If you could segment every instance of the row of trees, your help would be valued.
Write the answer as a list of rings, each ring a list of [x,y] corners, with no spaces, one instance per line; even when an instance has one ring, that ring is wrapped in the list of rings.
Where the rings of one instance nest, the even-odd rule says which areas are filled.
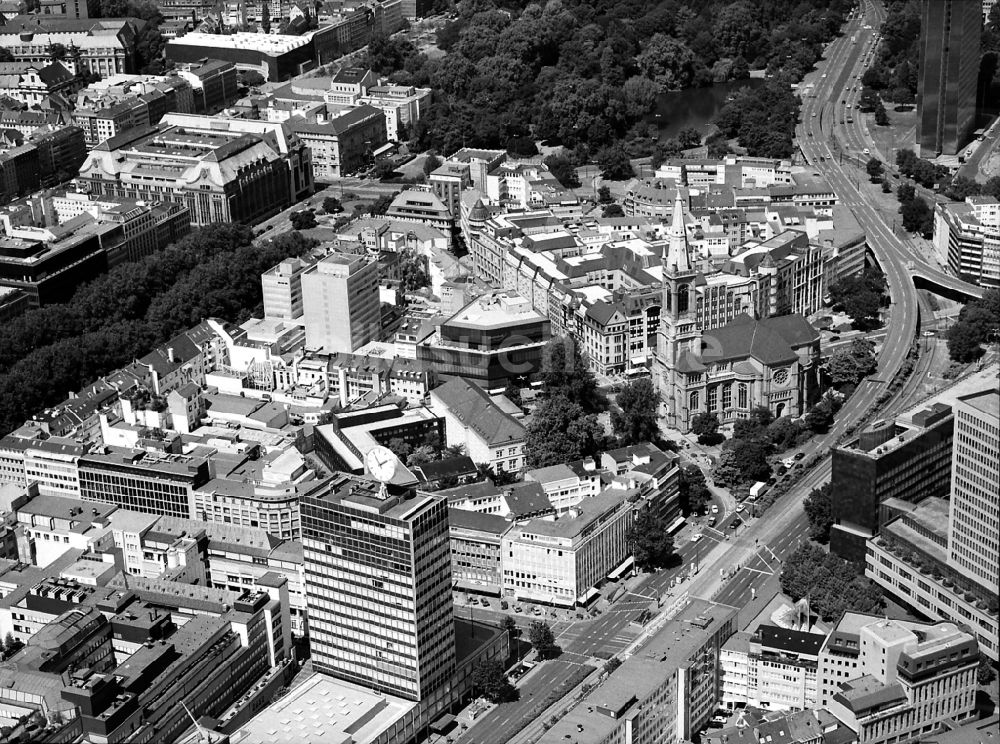
[[[804,543],[786,559],[780,577],[781,590],[795,601],[807,596],[811,609],[827,622],[839,619],[846,610],[878,615],[885,607],[885,600],[877,586],[857,571],[854,565],[833,554],[829,554],[813,543]]]
[[[777,0],[764,6],[745,0],[706,0],[695,5],[669,1],[562,0],[545,4],[525,1],[463,0],[457,4],[457,17],[438,31],[437,44],[447,55],[431,59],[403,37],[375,38],[368,47],[366,65],[399,83],[432,87],[436,106],[410,132],[417,146],[450,152],[463,146],[507,147],[523,138],[560,141],[569,148],[585,144],[595,156],[603,148],[623,141],[649,144],[648,124],[643,122],[661,92],[747,77],[751,65],[800,75],[816,61],[825,42],[834,37],[852,3],[848,0]]]
[[[947,332],[947,343],[950,357],[956,362],[965,363],[974,361],[984,355],[982,344],[992,337],[996,339],[1000,329],[1000,290],[993,288],[985,290],[983,299],[970,301],[961,311],[955,324]]]
[[[260,273],[286,258],[303,254],[316,243],[295,232],[282,235],[254,247],[252,230],[245,226],[227,223],[198,228],[161,252],[115,268],[79,288],[67,303],[33,310],[0,326],[0,430],[8,431],[20,425],[31,414],[65,399],[67,392],[75,390],[145,354],[180,331],[210,317],[239,323],[262,311]]]
[[[921,24],[920,17],[921,13],[919,0],[895,0],[889,4],[887,16],[881,27],[882,40],[874,61],[862,76],[862,84],[880,93],[882,97],[902,105],[910,105],[914,103],[917,90],[920,28]]]

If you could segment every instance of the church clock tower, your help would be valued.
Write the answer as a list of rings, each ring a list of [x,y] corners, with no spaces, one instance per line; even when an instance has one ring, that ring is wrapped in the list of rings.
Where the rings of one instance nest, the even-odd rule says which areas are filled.
[[[688,392],[689,375],[703,374],[705,368],[700,361],[701,333],[697,320],[697,297],[696,284],[700,274],[694,267],[691,261],[684,220],[684,203],[679,187],[673,209],[671,226],[668,231],[668,241],[663,258],[663,291],[660,327],[658,331],[655,378],[665,410],[666,423],[669,427],[687,431],[689,418],[698,411],[705,401],[691,399]]]

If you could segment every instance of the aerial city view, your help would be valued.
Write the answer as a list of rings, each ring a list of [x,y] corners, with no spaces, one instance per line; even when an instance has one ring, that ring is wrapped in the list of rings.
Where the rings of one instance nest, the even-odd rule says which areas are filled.
[[[36,744],[1000,744],[1000,636],[1000,0],[0,0],[0,743]]]

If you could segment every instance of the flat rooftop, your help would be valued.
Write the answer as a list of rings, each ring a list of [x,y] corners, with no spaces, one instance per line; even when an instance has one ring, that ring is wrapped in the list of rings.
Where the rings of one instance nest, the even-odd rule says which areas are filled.
[[[461,309],[446,322],[450,324],[471,325],[479,327],[497,327],[534,320],[541,321],[547,320],[533,308],[529,302],[513,292],[496,292],[478,298]]]
[[[296,744],[312,742],[327,744],[367,744],[377,739],[379,735],[412,710],[417,704],[388,695],[374,693],[363,687],[314,673],[231,735],[232,744]]]
[[[602,744],[617,728],[624,727],[629,709],[636,703],[631,701],[643,701],[680,667],[689,665],[689,658],[718,630],[720,623],[736,615],[736,609],[696,598],[682,611],[602,683],[547,732],[545,741],[557,742],[567,739],[579,744]],[[614,718],[598,709],[617,713],[618,717]]]
[[[301,36],[270,34],[246,33],[242,32],[230,35],[223,35],[200,33],[189,33],[178,39],[169,41],[168,45],[205,47],[211,49],[235,49],[256,51],[266,55],[277,55],[289,52],[297,48],[305,46],[313,40],[310,34]]]

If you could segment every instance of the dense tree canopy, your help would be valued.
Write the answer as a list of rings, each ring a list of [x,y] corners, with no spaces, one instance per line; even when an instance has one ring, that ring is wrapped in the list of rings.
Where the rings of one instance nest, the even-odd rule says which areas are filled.
[[[674,560],[674,544],[673,539],[666,529],[666,525],[648,509],[642,509],[637,512],[633,523],[626,537],[638,568],[642,571],[649,571],[669,566]]]
[[[803,503],[803,507],[809,522],[809,537],[817,542],[824,543],[829,542],[830,530],[833,524],[831,484],[827,483],[813,490]]]
[[[611,422],[615,434],[623,445],[628,445],[655,440],[659,435],[657,419],[658,396],[650,378],[641,378],[628,382],[616,396],[615,405],[611,412]]]
[[[957,322],[948,330],[947,341],[950,357],[955,361],[963,363],[974,361],[984,354],[981,344],[991,338],[996,339],[1000,329],[1000,290],[992,288],[986,290],[982,299],[970,301],[960,312]]]
[[[565,395],[558,394],[550,396],[539,405],[532,416],[527,429],[527,465],[533,468],[564,463],[595,454],[604,442],[603,430],[594,413],[589,413],[580,405],[568,399]]]
[[[794,552],[785,561],[780,578],[781,590],[795,601],[804,597],[808,598],[810,608],[827,621],[837,620],[846,610],[875,614],[884,609],[885,601],[877,586],[856,571],[852,565],[835,555],[826,553],[813,543],[805,543]]]
[[[253,247],[250,227],[222,222],[198,229],[164,250],[133,263],[124,264],[80,287],[69,302],[34,310],[0,325],[0,431],[6,432],[20,425],[32,413],[65,399],[68,392],[75,391],[99,377],[143,355],[178,332],[212,316],[239,323],[262,311],[260,274],[286,257],[301,255],[316,243],[294,233],[283,235]]]
[[[568,337],[555,337],[546,346],[543,357],[542,378],[547,392],[552,396],[561,395],[570,401],[581,406],[586,413],[592,413],[605,409],[608,403],[597,386],[596,380],[587,360],[581,352],[578,344]]]
[[[514,138],[555,139],[570,149],[584,143],[593,151],[623,140],[653,107],[658,92],[746,77],[751,66],[799,78],[819,57],[824,43],[833,38],[853,0],[774,0],[765,4],[742,0],[704,0],[694,3],[671,0],[555,0],[543,3],[520,0],[462,0],[456,4],[457,17],[437,32],[437,44],[447,55],[431,59],[402,36],[374,38],[368,49],[368,65],[399,83],[431,86],[436,104],[411,132],[418,145],[449,153],[464,145],[503,148]]]
[[[537,620],[531,623],[528,629],[528,640],[535,650],[538,658],[542,660],[552,658],[558,655],[561,651],[556,642],[555,637],[549,625],[543,621]]]
[[[865,337],[854,340],[847,348],[842,348],[833,353],[824,367],[834,385],[839,389],[843,389],[848,386],[854,387],[865,377],[873,373],[877,368],[877,361],[874,350],[874,343]]]
[[[885,277],[878,269],[869,267],[861,274],[842,278],[830,285],[828,291],[835,308],[840,305],[851,318],[853,327],[859,330],[868,331],[880,327],[879,311],[887,288]]]
[[[682,512],[685,516],[699,513],[704,510],[711,497],[704,474],[696,465],[690,464],[681,467],[679,473],[679,501]]]

